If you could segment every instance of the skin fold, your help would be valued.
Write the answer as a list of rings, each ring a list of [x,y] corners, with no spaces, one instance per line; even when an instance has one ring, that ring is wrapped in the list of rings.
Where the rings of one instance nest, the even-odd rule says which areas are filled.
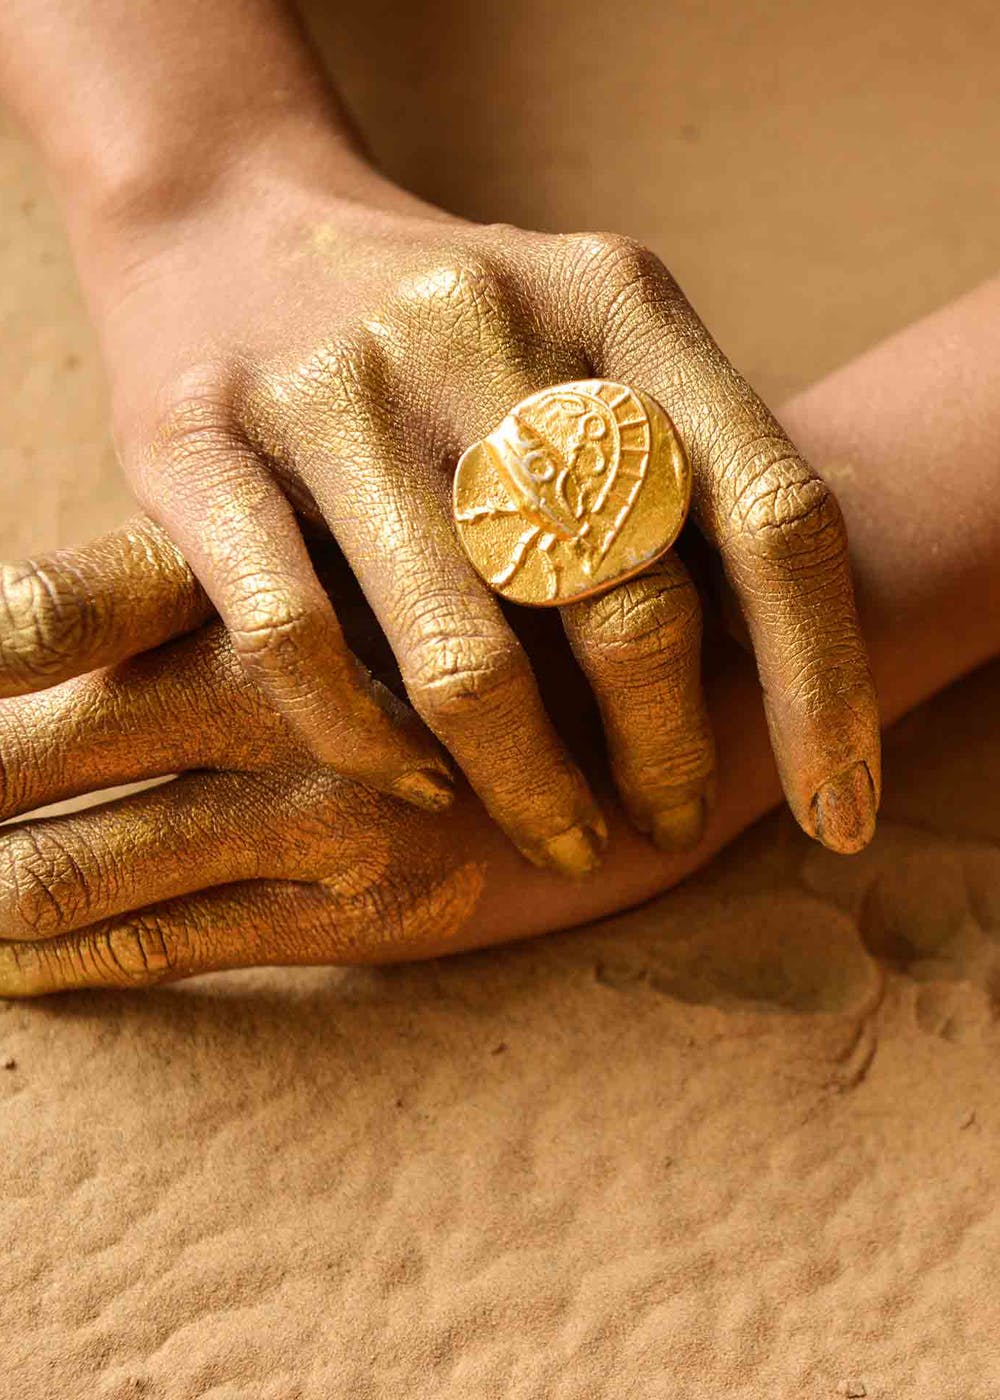
[[[537,672],[510,616],[464,558],[451,516],[451,480],[461,451],[496,427],[513,404],[546,385],[595,376],[630,383],[662,403],[692,458],[695,532],[722,569],[754,651],[777,768],[791,809],[806,831],[837,851],[858,850],[872,835],[880,790],[879,721],[870,669],[855,610],[843,517],[837,497],[719,350],[663,264],[647,249],[614,234],[549,235],[459,220],[389,184],[365,159],[312,53],[284,7],[273,0],[90,0],[6,0],[0,8],[0,87],[38,142],[62,200],[84,290],[104,343],[120,459],[144,510],[186,558],[228,631],[235,657],[309,750],[336,773],[434,812],[456,801],[456,769],[519,851],[535,864],[580,877],[597,867],[607,840],[606,817],[590,783],[543,702]],[[680,549],[643,577],[562,610],[566,633],[604,723],[616,796],[634,826],[667,850],[691,846],[702,836],[715,780],[715,745],[701,687],[702,601]],[[306,527],[329,531],[388,641],[403,685],[388,690],[358,656],[308,554]]]
[[[22,997],[82,986],[139,987],[214,969],[265,963],[374,962],[428,956],[542,932],[624,908],[676,882],[777,801],[780,793],[752,664],[723,637],[710,635],[708,701],[722,759],[718,800],[698,851],[669,855],[642,838],[608,791],[609,857],[601,872],[577,884],[523,863],[466,786],[447,811],[431,815],[333,774],[254,686],[186,563],[159,527],[140,519],[93,546],[7,566],[2,575],[0,746],[3,819],[126,781],[178,774],[173,781],[89,810],[10,823],[0,837],[0,994]],[[1000,650],[1000,416],[993,369],[1000,359],[1000,278],[878,347],[786,406],[785,418],[839,490],[851,528],[863,621],[886,714],[890,718]],[[586,679],[561,654],[558,619],[529,613],[521,641],[534,660],[548,706],[598,790],[606,793],[599,728],[589,711]],[[317,567],[346,621],[352,644],[389,689],[400,684],[391,653],[349,567],[324,544],[315,553]]]

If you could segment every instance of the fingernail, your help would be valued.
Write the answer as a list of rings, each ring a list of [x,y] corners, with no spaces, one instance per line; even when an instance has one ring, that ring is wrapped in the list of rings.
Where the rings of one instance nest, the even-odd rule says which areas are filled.
[[[451,805],[454,799],[454,788],[449,778],[438,770],[429,768],[414,771],[405,775],[394,784],[391,790],[394,795],[425,810],[433,812],[443,811]]]
[[[607,837],[607,830],[603,818],[597,817],[593,823],[574,826],[543,843],[530,857],[534,863],[550,867],[571,878],[580,879],[592,874],[601,864]]]
[[[868,844],[874,834],[876,822],[876,801],[873,782],[867,764],[863,761],[859,761],[822,785],[813,800],[812,811],[816,838],[828,848],[836,852],[846,854],[858,852]]]
[[[675,807],[662,809],[652,815],[650,823],[650,838],[659,849],[669,852],[679,852],[691,850],[700,842],[706,825],[708,804],[705,795],[701,795]]]

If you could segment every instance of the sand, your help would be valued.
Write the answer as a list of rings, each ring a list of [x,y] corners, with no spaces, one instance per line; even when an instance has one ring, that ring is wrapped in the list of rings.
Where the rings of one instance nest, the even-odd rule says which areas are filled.
[[[764,1397],[991,1400],[1000,1394],[1000,1074],[1000,667],[992,667],[907,718],[889,735],[884,820],[872,850],[849,862],[819,851],[781,814],[768,818],[683,889],[606,923],[489,954],[385,971],[272,970],[215,977],[141,996],[84,995],[0,1009],[3,1289],[0,1331],[1,1400],[551,1400],[758,1400]],[[404,20],[386,47],[387,4],[317,23],[386,164],[421,189],[471,213],[557,227],[618,226],[653,243],[668,259],[732,355],[774,400],[994,270],[1000,220],[989,193],[1000,129],[994,89],[1000,20],[986,4],[733,6],[551,4],[539,20],[526,2],[497,8],[484,39],[455,4]],[[100,369],[43,180],[21,142],[4,127],[0,144],[0,547],[6,555],[86,537],[129,509],[110,451]],[[399,122],[418,100],[427,120]]]

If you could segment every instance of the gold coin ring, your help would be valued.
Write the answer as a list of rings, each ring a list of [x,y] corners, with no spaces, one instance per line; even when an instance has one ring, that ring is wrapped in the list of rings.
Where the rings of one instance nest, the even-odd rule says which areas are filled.
[[[668,415],[650,395],[624,384],[596,379],[558,384],[519,401],[491,434],[471,445],[460,457],[454,480],[453,507],[456,528],[465,552],[482,579],[498,594],[517,603],[539,606],[563,605],[602,592],[643,570],[669,550],[681,531],[690,504],[691,470],[682,442]]]

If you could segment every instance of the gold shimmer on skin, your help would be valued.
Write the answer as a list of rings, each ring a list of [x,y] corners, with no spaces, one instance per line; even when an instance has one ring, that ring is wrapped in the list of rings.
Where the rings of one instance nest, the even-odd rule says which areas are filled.
[[[494,590],[517,602],[556,604],[603,720],[617,789],[630,818],[661,848],[698,844],[710,804],[715,753],[700,692],[701,606],[693,583],[672,551],[690,490],[691,524],[717,553],[747,628],[766,698],[773,746],[791,809],[808,832],[838,850],[857,849],[872,831],[879,792],[879,714],[854,608],[844,529],[835,498],[710,337],[662,262],[648,249],[614,233],[551,234],[465,221],[408,194],[371,166],[344,120],[316,57],[283,6],[95,0],[87,7],[88,63],[79,62],[80,18],[56,0],[15,0],[9,44],[0,46],[0,77],[41,144],[63,193],[82,282],[105,348],[121,460],[139,502],[192,567],[196,594],[219,613],[242,667],[317,759],[342,776],[431,813],[447,811],[460,775],[525,859],[580,879],[594,874],[605,852],[605,822],[593,792],[543,702],[531,664]],[[408,704],[382,687],[359,660],[312,566],[304,522],[333,536],[392,648]],[[849,783],[841,776],[860,762],[872,781]]]
[[[428,816],[335,776],[250,685],[219,623],[203,621],[207,607],[183,558],[150,521],[139,519],[91,545],[0,569],[5,626],[0,631],[0,750],[3,778],[0,799],[0,996],[26,996],[84,986],[136,988],[219,968],[278,962],[384,961],[433,954],[566,926],[636,902],[678,880],[778,799],[750,667],[738,666],[717,677],[712,702],[723,752],[719,805],[700,853],[688,858],[660,856],[617,823],[615,856],[601,879],[574,887],[546,873],[524,870],[466,792],[449,812]],[[890,718],[997,651],[1000,512],[994,485],[1000,427],[990,366],[996,359],[1000,282],[865,357],[791,405],[801,433],[842,488],[866,579],[865,619]],[[675,554],[670,552],[646,573],[562,611],[582,670],[594,665],[588,649],[605,630],[618,640],[611,653],[635,674],[629,705],[650,692],[641,652],[622,643],[619,609],[635,614],[651,660],[669,651],[686,682],[670,706],[682,731],[701,725],[695,663],[697,598]],[[835,773],[818,805],[817,820],[853,842],[857,793],[872,785],[868,765],[854,763]],[[181,778],[133,797],[60,817],[17,818],[63,799],[173,772]],[[632,812],[639,826],[673,820],[677,838],[686,839],[683,784],[670,809],[667,791],[653,789],[654,807]],[[942,528],[939,485],[958,447],[966,470],[955,480],[951,528]],[[615,768],[625,770],[635,756],[608,703],[603,718]],[[569,706],[582,697],[580,678],[556,660]],[[328,557],[316,560],[335,597],[349,601]],[[942,368],[932,350],[943,342],[965,348]],[[638,726],[653,735],[653,707]],[[691,786],[704,783],[703,769],[686,774]]]
[[[528,662],[492,593],[521,604],[557,606],[602,715],[618,792],[636,825],[664,850],[696,846],[709,814],[715,751],[700,691],[701,606],[692,581],[672,549],[691,501],[694,521],[720,555],[761,667],[778,761],[791,805],[807,831],[836,849],[857,849],[873,828],[878,796],[878,713],[853,604],[845,538],[835,499],[710,340],[666,272],[650,254],[612,236],[542,236],[508,228],[476,228],[418,206],[402,210],[344,209],[335,242],[327,219],[288,233],[279,273],[295,286],[296,319],[283,328],[283,353],[241,357],[238,375],[211,394],[258,463],[267,462],[287,498],[331,529],[393,649],[413,712],[404,713],[354,668],[340,630],[321,670],[327,692],[339,675],[339,709],[321,756],[339,771],[430,807],[450,799],[445,770],[430,763],[394,777],[394,730],[412,744],[429,731],[460,768],[494,820],[529,861],[581,879],[598,869],[606,841],[602,814],[543,706]],[[270,650],[268,613],[289,615],[290,561],[271,583],[253,574],[254,620],[241,628],[226,605],[220,609],[245,663],[260,680],[255,639],[263,637],[274,684],[300,692],[335,620],[306,608],[313,621]],[[202,520],[183,545],[200,574],[217,519],[219,558],[240,559],[228,500]],[[837,820],[824,820],[824,783],[860,761],[874,778],[840,800]],[[249,323],[248,344],[277,338],[270,305]],[[320,710],[287,704],[281,708],[314,748],[303,718]],[[252,513],[256,530],[268,511],[264,497]],[[578,372],[590,363],[608,372],[598,380]],[[166,457],[152,475],[171,481]],[[378,702],[360,706],[351,689]]]
[[[682,561],[696,529],[721,562],[752,645],[785,794],[802,827],[837,851],[857,850],[872,834],[879,797],[879,714],[853,600],[845,530],[836,498],[713,341],[664,265],[649,249],[614,233],[551,234],[460,219],[401,190],[371,165],[290,6],[266,0],[89,0],[85,11],[53,0],[7,0],[0,8],[0,85],[38,144],[63,201],[81,281],[103,345],[120,460],[149,521],[107,546],[109,574],[154,584],[134,618],[120,621],[126,652],[142,634],[172,636],[213,607],[227,632],[230,656],[299,742],[292,765],[325,792],[336,776],[389,803],[445,818],[465,779],[490,817],[527,861],[591,884],[605,852],[608,826],[589,783],[543,701],[533,668],[500,599],[555,605],[600,714],[615,785],[632,823],[661,849],[684,849],[701,841],[713,792],[715,751],[700,687],[701,602]],[[12,626],[38,602],[47,649],[30,663],[58,680],[66,651],[55,601],[82,567],[90,588],[88,662],[97,665],[115,643],[99,568],[75,555],[14,568]],[[338,546],[393,652],[406,700],[364,666],[314,568],[306,522]],[[169,834],[200,848],[202,831],[171,813],[176,791],[136,806],[136,867],[167,900],[184,896],[185,866]],[[140,763],[160,776],[180,748],[202,767],[213,742],[243,771],[249,758],[164,674],[186,731],[155,726]],[[129,767],[114,727],[121,677],[74,685],[91,696],[104,747],[80,762]],[[266,883],[282,840],[205,850],[232,879]],[[238,826],[233,786],[215,774],[183,782],[209,783],[220,830]],[[152,600],[183,556],[185,594],[160,610]],[[289,779],[258,797],[278,831]],[[89,716],[70,706],[64,719],[84,746]],[[51,879],[72,906],[73,871],[58,864]],[[165,821],[168,849],[158,859],[148,834]],[[672,550],[690,492],[691,524]],[[308,821],[306,793],[289,830]],[[155,711],[144,693],[125,709]],[[350,840],[351,805],[338,817]]]
[[[92,545],[5,569],[6,647],[0,658],[1,683],[9,698],[0,714],[0,744],[10,779],[0,793],[0,817],[8,819],[71,796],[172,773],[178,777],[130,797],[81,811],[8,825],[0,842],[0,992],[30,996],[83,985],[137,986],[252,962],[386,961],[454,946],[481,900],[486,866],[457,854],[457,832],[382,794],[346,781],[322,764],[247,678],[217,620],[199,626],[206,609],[187,565],[152,523],[139,520]],[[125,660],[142,647],[141,627],[154,649]],[[198,628],[171,643],[169,635]],[[54,740],[39,745],[36,731]]]

